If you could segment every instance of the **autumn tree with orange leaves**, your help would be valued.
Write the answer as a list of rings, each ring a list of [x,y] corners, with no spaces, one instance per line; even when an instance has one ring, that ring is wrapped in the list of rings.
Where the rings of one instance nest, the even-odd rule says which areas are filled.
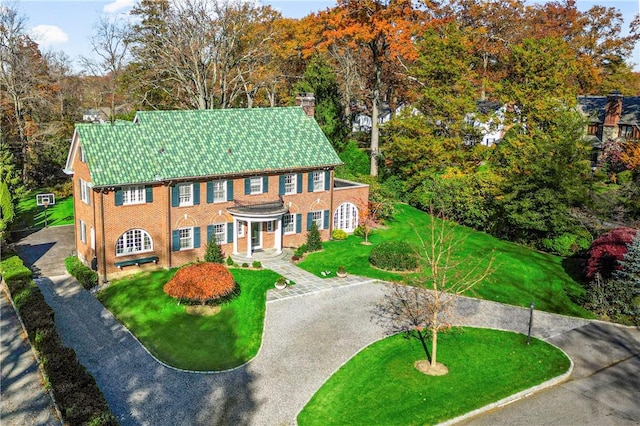
[[[385,64],[394,62],[399,64],[414,60],[417,56],[414,46],[413,39],[420,29],[424,30],[428,16],[425,8],[419,9],[412,0],[338,0],[337,7],[329,10],[322,15],[325,27],[322,46],[343,45],[366,52],[371,65],[367,68],[369,76],[372,126],[370,150],[371,160],[370,175],[378,176],[377,156],[379,156],[379,116],[382,98],[383,83],[385,79],[383,72]]]
[[[202,262],[186,266],[178,270],[174,276],[164,287],[164,292],[170,296],[189,303],[197,303],[204,304],[208,302],[219,300],[232,295],[236,289],[236,285],[233,276],[225,266],[218,263]]]

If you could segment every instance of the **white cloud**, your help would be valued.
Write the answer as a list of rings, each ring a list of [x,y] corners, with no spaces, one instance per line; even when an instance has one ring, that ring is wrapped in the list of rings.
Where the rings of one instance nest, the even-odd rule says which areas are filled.
[[[116,0],[111,3],[108,4],[103,7],[103,11],[107,13],[114,13],[120,10],[129,8],[133,6],[135,2],[135,0]]]
[[[53,45],[62,44],[67,42],[69,38],[67,34],[59,27],[54,25],[38,25],[30,29],[30,34],[33,39],[38,42],[41,47],[50,47]]]

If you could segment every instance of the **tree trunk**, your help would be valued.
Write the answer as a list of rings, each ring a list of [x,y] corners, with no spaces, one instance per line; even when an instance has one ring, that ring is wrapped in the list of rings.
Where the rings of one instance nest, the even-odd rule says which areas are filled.
[[[379,125],[378,121],[379,113],[380,91],[382,70],[382,64],[379,55],[378,48],[375,41],[371,43],[372,56],[374,67],[374,80],[372,106],[372,118],[371,140],[370,149],[371,153],[370,174],[372,176],[378,176],[378,166],[377,161],[379,146]]]
[[[432,333],[432,343],[431,358],[430,363],[431,367],[435,367],[437,362],[437,344],[438,330],[437,326],[438,322],[438,314],[436,310],[432,316],[431,335]]]

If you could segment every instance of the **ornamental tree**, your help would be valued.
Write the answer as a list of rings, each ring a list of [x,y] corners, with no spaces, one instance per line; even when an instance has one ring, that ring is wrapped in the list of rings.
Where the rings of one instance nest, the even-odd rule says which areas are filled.
[[[231,295],[236,290],[236,285],[232,275],[225,266],[217,263],[202,262],[189,265],[184,267],[177,271],[173,278],[164,286],[164,292],[170,296],[176,298],[180,301],[195,302],[203,304],[213,301],[217,301]]]
[[[593,241],[589,250],[585,271],[587,278],[592,279],[599,273],[604,279],[609,278],[617,266],[617,263],[622,260],[627,250],[627,246],[629,246],[638,230],[631,228],[616,228],[602,235]]]

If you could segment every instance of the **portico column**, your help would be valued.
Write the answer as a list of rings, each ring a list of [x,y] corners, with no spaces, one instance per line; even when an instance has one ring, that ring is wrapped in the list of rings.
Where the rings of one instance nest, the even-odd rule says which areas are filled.
[[[238,220],[235,216],[233,219],[233,230],[234,234],[233,239],[233,255],[238,255],[238,228],[239,224]]]
[[[251,258],[252,256],[252,221],[247,219],[247,258]]]
[[[275,240],[275,245],[276,253],[280,254],[282,251],[282,237],[283,239],[282,231],[283,227],[282,226],[282,216],[281,216],[277,219],[276,224],[276,230],[275,234],[276,236]]]

